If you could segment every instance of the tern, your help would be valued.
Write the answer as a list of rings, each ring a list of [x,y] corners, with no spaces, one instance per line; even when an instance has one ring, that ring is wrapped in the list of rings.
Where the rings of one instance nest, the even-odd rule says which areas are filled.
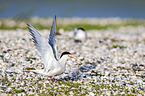
[[[82,42],[86,40],[87,40],[88,36],[87,38],[87,34],[85,30],[83,29],[85,28],[74,28],[74,41],[77,42]]]
[[[67,57],[74,58],[70,55],[73,55],[73,53],[67,52],[63,52],[58,59],[57,54],[57,48],[56,43],[57,39],[56,32],[56,16],[55,16],[50,32],[48,40],[46,38],[42,37],[34,27],[29,24],[27,24],[28,26],[29,31],[31,36],[32,36],[33,41],[38,51],[40,52],[42,60],[44,64],[44,69],[28,70],[30,71],[41,74],[42,75],[46,75],[52,77],[53,77],[53,81],[54,79],[53,75],[54,76],[59,75],[63,73],[64,72],[66,68],[65,69],[67,59],[69,58]],[[52,78],[51,79],[52,81]]]

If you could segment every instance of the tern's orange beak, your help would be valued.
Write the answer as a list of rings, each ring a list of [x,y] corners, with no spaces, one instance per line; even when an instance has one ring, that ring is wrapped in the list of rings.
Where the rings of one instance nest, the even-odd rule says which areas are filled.
[[[71,58],[75,58],[71,56],[70,55],[75,55],[73,53],[69,54],[69,56]]]

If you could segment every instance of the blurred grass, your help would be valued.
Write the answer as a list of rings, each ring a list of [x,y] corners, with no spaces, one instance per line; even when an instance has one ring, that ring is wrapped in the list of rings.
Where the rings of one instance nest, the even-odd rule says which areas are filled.
[[[65,30],[66,31],[70,31],[74,30],[74,27],[82,27],[86,30],[100,30],[113,29],[117,29],[121,27],[131,26],[135,27],[140,26],[145,26],[145,20],[140,21],[135,19],[132,19],[128,20],[122,20],[121,22],[117,23],[118,22],[117,20],[116,23],[108,23],[103,24],[99,21],[96,23],[84,22],[82,21],[74,23],[74,21],[72,24],[70,20],[69,23],[65,24],[66,23],[61,23],[61,21],[58,22],[57,23],[57,30],[61,29],[61,28]],[[36,20],[28,19],[1,19],[0,22],[0,29],[3,30],[11,30],[22,29],[27,30],[27,25],[26,25],[28,22],[38,30],[40,30],[49,29],[50,31],[51,25],[51,21],[53,20],[49,20],[47,19],[44,18]],[[68,22],[66,21],[62,21],[63,22]],[[48,20],[48,24],[47,22]],[[114,22],[116,21],[114,21],[112,21]]]

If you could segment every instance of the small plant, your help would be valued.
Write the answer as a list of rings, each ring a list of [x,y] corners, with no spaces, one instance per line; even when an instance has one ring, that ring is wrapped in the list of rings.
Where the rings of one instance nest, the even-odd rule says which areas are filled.
[[[119,49],[128,48],[125,46],[121,46],[116,44],[116,45],[111,46],[114,48],[121,48]]]

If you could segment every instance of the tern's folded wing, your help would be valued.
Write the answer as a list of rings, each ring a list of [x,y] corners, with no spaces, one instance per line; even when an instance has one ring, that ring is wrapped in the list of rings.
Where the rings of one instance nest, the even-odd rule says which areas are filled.
[[[54,57],[53,52],[51,47],[48,43],[46,39],[40,35],[34,27],[28,24],[27,23],[29,30],[30,34],[32,37],[34,43],[36,47],[40,53],[42,57],[43,63],[44,61],[45,69],[47,66],[49,65],[47,65],[50,59],[54,59]]]
[[[74,38],[76,35],[78,30],[75,26],[74,31]]]

